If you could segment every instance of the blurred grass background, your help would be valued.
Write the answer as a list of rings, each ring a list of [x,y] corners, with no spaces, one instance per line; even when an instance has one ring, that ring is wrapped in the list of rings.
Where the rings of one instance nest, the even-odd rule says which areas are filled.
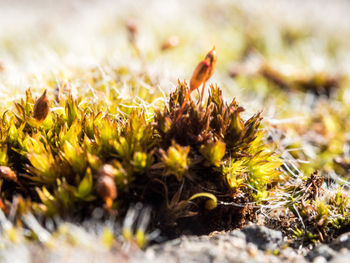
[[[350,8],[350,2],[343,0],[331,1],[270,1],[193,1],[89,1],[1,1],[0,59],[6,71],[1,74],[2,89],[11,95],[17,94],[16,89],[26,89],[33,79],[42,77],[46,74],[55,74],[59,76],[60,71],[70,72],[72,67],[89,67],[108,63],[136,67],[137,62],[128,41],[125,23],[132,21],[137,25],[139,34],[138,41],[139,47],[145,56],[150,71],[159,76],[167,82],[176,82],[177,78],[188,79],[196,63],[215,44],[219,56],[217,70],[212,82],[226,82],[231,96],[236,95],[232,90],[232,84],[227,78],[231,66],[245,57],[249,49],[255,49],[272,63],[282,64],[286,69],[290,68],[308,72],[325,70],[329,72],[349,72],[349,63],[350,19],[348,15]],[[177,35],[181,41],[179,47],[168,52],[160,52],[160,44],[171,35]],[[37,85],[43,84],[38,78]]]

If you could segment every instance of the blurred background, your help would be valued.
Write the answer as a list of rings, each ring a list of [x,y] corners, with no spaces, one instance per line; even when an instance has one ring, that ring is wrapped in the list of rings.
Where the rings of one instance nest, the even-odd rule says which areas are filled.
[[[239,73],[244,63],[246,73],[252,73],[263,59],[267,59],[271,66],[280,67],[285,74],[324,72],[344,74],[350,70],[349,44],[350,40],[350,2],[345,0],[328,1],[274,0],[254,1],[163,1],[159,0],[147,1],[96,1],[92,0],[84,1],[10,1],[2,0],[1,4],[0,29],[0,59],[3,71],[0,77],[2,90],[16,94],[18,89],[26,89],[35,76],[39,78],[40,74],[58,74],[63,71],[70,71],[72,67],[88,67],[105,64],[122,65],[137,67],[139,60],[130,46],[126,24],[131,23],[137,27],[137,44],[147,63],[150,74],[161,76],[160,80],[167,88],[171,87],[168,82],[176,83],[178,79],[189,79],[197,62],[215,45],[218,53],[218,65],[212,81],[230,86],[230,96],[237,94],[229,77]],[[172,36],[176,37],[176,48],[170,48],[165,52],[161,50],[162,43]]]

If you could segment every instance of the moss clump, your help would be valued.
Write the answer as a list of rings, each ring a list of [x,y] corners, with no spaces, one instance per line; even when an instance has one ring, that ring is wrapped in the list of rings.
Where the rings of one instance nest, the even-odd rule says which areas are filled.
[[[268,196],[268,192],[280,179],[281,159],[262,141],[263,133],[259,128],[261,118],[259,113],[244,121],[240,115],[243,110],[234,99],[229,105],[223,100],[221,90],[217,87],[211,85],[210,94],[205,106],[191,100],[185,106],[182,115],[177,119],[180,108],[188,91],[186,84],[180,83],[177,89],[170,97],[163,110],[156,110],[153,121],[148,121],[143,110],[134,108],[125,119],[111,116],[96,110],[102,106],[89,104],[81,98],[74,99],[70,93],[62,94],[59,104],[62,108],[52,112],[43,120],[37,121],[33,116],[33,106],[35,101],[28,89],[25,100],[15,103],[15,112],[7,112],[2,115],[1,140],[1,165],[10,167],[18,176],[18,180],[12,181],[2,177],[1,198],[8,208],[15,195],[20,195],[29,200],[21,211],[31,211],[36,214],[87,217],[96,207],[103,206],[111,213],[117,212],[122,218],[131,203],[141,202],[154,208],[152,226],[161,228],[171,236],[184,226],[182,219],[187,217],[200,218],[205,224],[197,232],[208,232],[211,222],[218,221],[212,228],[226,228],[235,226],[249,216],[249,209],[229,207],[221,205],[228,202],[241,203],[244,208],[246,203],[252,201],[264,202]],[[223,211],[228,211],[229,220],[218,220]]]
[[[294,237],[302,243],[309,243],[328,242],[345,230],[349,227],[349,217],[350,213],[349,206],[349,200],[344,191],[340,187],[332,191],[328,190],[323,177],[318,174],[318,172],[315,172],[309,176],[308,176],[298,183],[286,186],[283,190],[284,193],[290,197],[286,205],[293,215],[290,215],[282,220],[282,224],[287,224],[293,229]]]

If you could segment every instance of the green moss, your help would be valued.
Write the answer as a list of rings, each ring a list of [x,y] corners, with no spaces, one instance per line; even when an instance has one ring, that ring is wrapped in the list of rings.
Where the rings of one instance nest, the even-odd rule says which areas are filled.
[[[126,117],[116,116],[94,110],[102,107],[95,104],[90,104],[82,97],[74,98],[70,93],[62,94],[59,104],[65,110],[52,111],[42,123],[37,123],[32,116],[34,100],[30,91],[26,92],[26,98],[15,104],[15,112],[9,112],[0,120],[4,123],[1,133],[2,164],[8,165],[19,175],[19,181],[26,191],[14,188],[1,192],[2,199],[10,200],[18,193],[31,200],[29,209],[34,213],[44,213],[50,217],[57,214],[64,216],[77,214],[81,216],[97,207],[102,206],[107,197],[101,199],[96,187],[103,165],[109,164],[111,168],[102,172],[113,178],[118,194],[112,207],[122,216],[132,202],[140,201],[160,211],[153,218],[164,218],[162,224],[168,225],[184,217],[205,215],[196,204],[212,210],[214,215],[218,214],[220,202],[234,200],[237,193],[245,192],[246,197],[244,201],[263,201],[269,196],[267,189],[280,180],[280,173],[281,160],[263,140],[263,131],[259,129],[261,118],[259,113],[244,121],[240,115],[243,110],[234,99],[229,105],[223,100],[221,90],[215,86],[211,86],[210,95],[205,105],[201,105],[191,99],[178,120],[179,109],[187,93],[187,85],[179,82],[177,90],[173,92],[163,110],[155,109],[154,121],[147,121],[145,111],[140,108],[133,109]],[[120,110],[124,105],[112,96],[109,102],[114,104]],[[204,202],[201,197],[208,197],[209,201]]]

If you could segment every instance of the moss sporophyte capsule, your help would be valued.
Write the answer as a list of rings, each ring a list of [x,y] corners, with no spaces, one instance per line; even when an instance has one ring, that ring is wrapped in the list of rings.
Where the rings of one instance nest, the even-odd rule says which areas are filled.
[[[212,75],[215,69],[215,68],[217,57],[215,49],[215,45],[212,50],[208,52],[204,60],[199,63],[195,69],[192,75],[190,82],[190,89],[187,94],[183,103],[182,104],[177,117],[177,121],[179,119],[184,109],[184,108],[188,101],[190,96],[193,91],[199,88],[199,86],[203,84],[201,93],[200,98],[200,103],[202,100],[204,95],[205,85],[207,81]]]
[[[96,189],[98,194],[104,201],[107,209],[109,209],[112,207],[113,203],[117,196],[117,189],[114,180],[114,175],[113,173],[114,169],[110,164],[109,166],[108,164],[103,166],[100,170],[97,181],[97,189]]]
[[[47,96],[47,90],[45,90],[41,97],[36,101],[34,107],[33,112],[33,116],[36,120],[40,122],[45,120],[50,110],[48,97]]]

